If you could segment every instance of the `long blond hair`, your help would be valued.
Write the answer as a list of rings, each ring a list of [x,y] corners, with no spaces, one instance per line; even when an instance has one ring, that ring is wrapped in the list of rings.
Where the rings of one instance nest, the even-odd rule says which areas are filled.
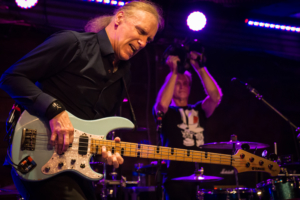
[[[84,28],[86,32],[98,32],[106,27],[111,21],[116,14],[120,11],[124,11],[125,14],[130,17],[134,16],[135,11],[138,10],[142,10],[148,12],[152,14],[156,17],[160,31],[164,26],[164,20],[162,16],[162,10],[160,7],[149,1],[133,1],[129,3],[124,5],[124,6],[119,8],[114,11],[114,15],[106,15],[94,18],[89,21],[88,22]]]

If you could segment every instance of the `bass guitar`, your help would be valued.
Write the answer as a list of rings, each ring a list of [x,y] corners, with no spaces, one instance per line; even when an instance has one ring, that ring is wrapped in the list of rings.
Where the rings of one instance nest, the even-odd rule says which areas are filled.
[[[88,121],[77,118],[72,114],[68,113],[74,128],[74,141],[62,155],[57,154],[55,145],[54,147],[49,143],[51,134],[50,128],[47,120],[31,115],[25,110],[19,119],[15,129],[13,141],[11,147],[11,160],[15,165],[16,170],[20,177],[26,180],[33,181],[38,181],[47,179],[61,173],[69,171],[76,173],[90,180],[94,181],[102,179],[103,175],[92,170],[89,164],[91,156],[101,154],[102,146],[106,146],[107,150],[113,153],[118,152],[122,156],[167,160],[171,160],[187,162],[209,163],[214,164],[229,165],[234,167],[238,173],[245,172],[266,172],[275,177],[280,172],[280,168],[277,163],[260,157],[243,150],[238,150],[235,155],[231,155],[183,149],[125,142],[116,143],[110,140],[105,140],[106,136],[110,131],[118,129],[134,129],[133,123],[127,119],[120,117],[110,117],[97,120],[92,120]]]

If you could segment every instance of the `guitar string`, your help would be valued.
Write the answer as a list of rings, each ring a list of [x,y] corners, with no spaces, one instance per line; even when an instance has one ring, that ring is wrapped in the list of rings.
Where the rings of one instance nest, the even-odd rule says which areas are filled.
[[[239,158],[239,156],[232,155],[234,156],[224,154],[220,154],[207,152],[207,154],[213,155],[216,156],[224,156],[231,157],[227,159],[235,158]],[[162,146],[159,148],[164,149],[160,151],[164,153],[169,153],[170,149],[170,147],[164,147]],[[117,147],[119,146],[117,146],[106,144],[101,145],[97,143],[92,143],[88,145],[94,145],[107,146],[111,148],[111,146]],[[130,149],[138,149],[137,146],[139,144],[131,143],[127,143],[127,144],[135,146],[136,147],[130,147]],[[205,151],[200,151],[190,150],[190,153],[194,153],[197,154],[201,153],[205,153]],[[150,145],[146,145],[142,144],[142,146],[147,147],[152,147],[155,152],[156,147],[158,146]],[[188,150],[184,149],[173,148],[174,150],[181,151],[186,151]],[[42,145],[44,146],[45,144],[49,145],[48,142],[46,143],[39,143],[35,145]],[[126,146],[126,142],[122,142],[120,143],[116,143],[121,145],[125,143]],[[75,142],[71,144],[77,144],[77,142]],[[108,142],[113,143],[115,143],[114,141]],[[85,146],[77,146],[80,147],[87,147]],[[83,144],[82,142],[78,142],[78,143]],[[126,148],[128,149],[129,148],[125,146],[125,148]],[[90,147],[93,148],[97,148],[95,147]],[[185,153],[180,153],[183,154],[185,155]]]
[[[204,163],[219,164],[220,160],[220,158],[219,156],[216,160],[215,157],[213,159],[209,158],[206,158],[206,160],[203,159],[202,158],[202,154],[200,158],[194,157],[196,158],[191,160],[183,159],[187,157],[185,156],[183,156],[179,155],[179,157],[176,153],[176,157],[182,158],[184,158],[179,161],[195,162]],[[245,167],[245,165],[247,161],[243,160],[239,159],[241,158],[236,159],[238,161],[235,161],[235,159],[230,160],[227,159],[229,158],[221,158],[222,162],[221,164],[225,164],[230,165],[234,165],[234,167]],[[168,160],[165,158],[163,158],[167,155],[156,154],[154,153],[149,153],[149,151],[147,151],[147,156],[148,158],[149,154],[152,155],[154,154],[154,159],[163,159]],[[132,154],[130,149],[130,152],[129,154],[125,152],[122,156],[137,157],[136,154],[137,153]],[[256,166],[261,167],[261,166],[255,163],[251,163],[251,166]],[[72,151],[80,151],[77,149],[75,150],[71,150]],[[71,151],[70,150],[69,148],[67,151]],[[145,154],[145,152],[141,152],[144,153],[141,155]],[[207,161],[207,160],[210,160],[211,161]],[[212,156],[211,156],[209,157],[214,157]],[[241,165],[238,164],[243,164]],[[133,148],[129,148],[131,149]],[[134,149],[136,149],[135,147]]]
[[[112,146],[116,147],[117,146],[111,143],[120,144],[122,144],[120,143],[127,145],[125,144],[134,145],[140,145],[146,147],[150,147],[157,148],[157,146],[155,145],[141,144],[137,143],[133,143],[121,141],[122,142],[116,142],[112,140],[99,139],[85,138],[93,141],[97,141],[101,143],[104,142],[110,142],[111,144],[106,145],[102,145],[94,142],[94,143],[89,142],[91,141],[86,142],[82,142],[78,141],[79,142],[74,142],[71,144],[75,144],[79,143],[85,145],[83,144],[93,145],[98,144],[96,145],[105,146]],[[217,155],[219,155],[231,157],[240,157],[238,156],[227,154],[220,154],[211,152],[207,152],[207,153]],[[169,147],[161,146],[159,147],[162,148],[170,149],[173,147]],[[178,150],[186,151],[187,149],[172,148]],[[190,150],[190,152],[198,152],[200,151],[194,150]],[[39,141],[44,141],[48,142],[48,138],[47,140],[43,140],[39,139]],[[76,139],[80,137],[73,137],[75,138],[73,139],[77,138]],[[84,146],[78,146],[81,147],[86,147]]]
[[[95,141],[95,140],[99,141],[110,142],[114,142],[112,139],[112,141],[103,139],[96,139],[88,138],[89,140],[91,139]],[[126,142],[121,141],[120,143],[124,143],[135,145],[138,145],[138,143],[134,143]],[[44,141],[48,141],[48,139],[46,140],[41,139],[37,139],[35,140]],[[86,143],[90,144],[90,142],[81,142],[81,144],[85,144]],[[154,146],[155,148],[158,146],[154,145],[149,145],[150,146]],[[74,137],[74,139],[80,138],[78,137]],[[148,144],[139,144],[142,145],[146,145]],[[74,144],[76,144],[76,142],[71,143]],[[118,142],[116,142],[114,143],[119,144]],[[165,147],[168,148],[173,148],[171,147]],[[47,137],[49,136],[47,135],[46,135]],[[165,146],[160,146],[163,147]],[[230,156],[232,155],[227,155]],[[105,146],[104,144],[103,146]],[[111,144],[110,146],[112,146]],[[239,144],[238,146],[240,146]],[[208,153],[210,153],[209,151]]]
[[[234,158],[239,156],[233,156],[224,154],[219,154],[207,152],[207,154],[209,154],[210,159],[213,158],[213,161],[217,161],[222,162],[221,160],[230,160],[227,162],[242,162],[240,161],[235,161]],[[101,146],[102,145],[100,143],[109,143],[111,144],[103,144],[102,146],[113,146],[116,147],[116,144],[120,144],[121,145],[120,143],[116,143],[113,141],[106,140],[100,139],[102,140],[96,139],[92,139],[93,142],[78,142],[78,143],[82,144],[99,145]],[[155,151],[155,147],[156,149],[158,147],[154,145],[150,145],[140,144],[141,145],[145,147],[153,147],[154,149],[149,151],[148,149],[145,153],[145,150],[139,152],[143,154],[147,153],[147,157],[150,155],[148,154],[152,155],[154,153],[148,153],[151,151]],[[161,153],[160,158],[164,157],[165,156],[169,156],[170,153],[168,149],[171,147],[163,147],[162,145],[161,149],[167,149],[167,151],[160,151]],[[131,153],[131,149],[137,149],[137,145],[139,145],[135,143],[122,142],[122,144],[129,144],[130,146],[130,151]],[[176,156],[188,159],[192,159],[190,157],[186,157],[188,156],[184,153],[178,153],[177,151]],[[202,153],[204,152],[194,151],[193,150],[189,152],[192,152],[199,155],[198,156],[200,156],[200,159],[202,159]],[[47,136],[48,138],[48,134],[38,134],[38,136]],[[188,150],[182,149],[172,148],[180,151],[186,151]],[[73,151],[81,151],[78,149],[74,149],[76,150],[71,149],[72,152]],[[167,155],[162,155],[162,153],[167,153]],[[230,156],[230,158],[224,158],[224,156],[227,157],[225,156],[229,157]],[[99,143],[96,143],[93,141],[98,141]],[[48,143],[48,140],[41,140],[43,141],[47,141]],[[73,142],[73,144],[76,144],[77,142]],[[133,145],[136,147],[131,147],[131,145]],[[78,146],[81,147],[87,147],[85,146]],[[92,148],[97,148],[95,147],[89,147]],[[195,159],[197,159],[196,155],[195,156]],[[128,147],[124,147],[127,149],[128,149]],[[77,138],[79,137],[75,137],[73,138]],[[112,144],[113,142],[114,144],[114,145]],[[194,155],[194,154],[192,155],[193,157]],[[218,155],[218,157],[215,156]],[[70,149],[68,149],[69,150],[70,152]],[[180,156],[177,155],[179,154]],[[223,158],[220,157],[222,156]],[[253,162],[252,165],[254,164]]]
[[[239,158],[239,156],[232,155],[234,156],[224,154],[220,154],[207,152],[208,155],[209,154],[215,156],[221,156],[228,157],[228,159],[235,158]],[[125,146],[126,149],[138,149],[138,144],[133,143],[127,143],[128,146],[128,144],[131,146],[129,147],[127,146],[128,147]],[[165,153],[169,153],[171,147],[165,147],[161,146],[160,148],[164,150],[160,150],[160,152]],[[141,146],[144,146],[144,148],[143,150],[145,149],[145,147],[152,147],[153,149],[149,151],[156,151],[157,146],[151,145],[147,145],[141,144]],[[200,154],[205,153],[203,154],[207,153],[204,151],[202,151],[190,150],[190,154],[191,153],[197,154],[202,153]],[[108,146],[110,149],[112,145],[106,144],[101,145],[97,143],[92,143],[88,145],[93,145]],[[184,149],[172,148],[178,152],[182,151],[187,151],[187,149]],[[125,142],[121,142],[116,144],[120,144],[120,146],[116,146],[113,147],[122,148],[121,145],[123,144],[127,145],[126,144]],[[40,144],[35,144],[38,145],[44,145],[49,143],[38,143]],[[84,144],[81,142],[75,142],[71,144],[79,144],[77,143]],[[185,153],[183,152],[184,153],[177,153],[180,154],[186,155],[186,152]],[[78,146],[79,148],[82,147],[88,147],[86,146]],[[91,148],[95,148],[96,150],[96,146],[94,147],[89,147]],[[132,144],[135,147],[131,147]],[[79,149],[75,149],[75,151],[77,150]],[[142,152],[144,152],[145,151],[141,151]]]
[[[221,162],[223,163],[221,164],[226,164],[230,165],[231,163],[237,166],[236,164],[239,163],[246,164],[245,161],[241,161],[241,159],[234,159],[230,160],[225,158],[215,157],[211,156],[205,159],[198,156],[196,156],[193,158],[188,158],[185,156],[180,155],[176,154],[176,158],[181,158],[180,159],[182,161],[188,161],[192,162],[196,161],[206,163],[212,163],[217,164]],[[171,160],[164,157],[166,157],[166,155],[158,155],[154,153],[144,152],[141,157],[144,158],[148,158],[150,154],[151,158],[158,159],[160,159]],[[137,157],[135,153],[134,154],[125,152],[122,156]],[[256,165],[258,164],[252,163],[252,165]],[[146,154],[147,155],[146,157],[142,156]],[[73,151],[78,151],[76,150],[70,150]],[[42,149],[45,150],[47,149]],[[211,161],[206,161],[209,160]],[[70,151],[69,149],[68,151]],[[174,159],[170,159],[172,160]]]
[[[232,156],[232,159],[231,156],[223,155],[216,155],[208,153],[207,156],[208,157],[217,158],[218,160],[221,156],[223,160],[224,159],[231,160],[237,159],[240,159],[239,156]],[[130,148],[126,147],[124,150],[124,152],[134,150],[134,153],[140,152],[141,154],[145,154],[149,152],[154,152],[157,150],[147,150],[137,151],[136,152],[137,148]],[[174,154],[178,155],[176,156],[182,155],[182,157],[188,157],[190,156],[187,156],[187,152],[182,152],[185,150],[180,150],[175,153]],[[204,160],[205,158],[205,153],[203,152],[198,152],[196,153],[192,153],[192,156],[196,156],[203,157]],[[170,153],[171,155],[170,151],[160,151],[162,157],[163,156],[171,156]],[[80,151],[84,152],[86,150],[79,150],[78,148],[76,149],[68,149],[68,151]],[[49,149],[43,148],[41,148],[39,147],[34,149],[39,150],[47,150]],[[90,149],[90,152],[96,152],[96,147]],[[111,151],[109,148],[107,151]],[[119,151],[115,150],[119,153],[121,152]],[[102,150],[98,152],[102,152]]]

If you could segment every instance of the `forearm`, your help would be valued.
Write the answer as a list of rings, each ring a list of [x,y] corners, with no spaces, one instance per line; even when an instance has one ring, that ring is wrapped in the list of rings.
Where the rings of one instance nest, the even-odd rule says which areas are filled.
[[[13,99],[27,110],[33,114],[41,116],[44,116],[46,111],[48,107],[52,102],[56,100],[56,99],[49,95],[43,92],[31,81],[25,77],[8,74],[3,74],[0,81],[0,88],[2,89],[10,95]]]
[[[204,68],[199,68],[196,70],[199,77],[200,78],[206,93],[211,99],[212,101],[217,102],[219,103],[221,99],[222,95],[222,93],[221,89],[218,85],[216,81],[214,79],[210,74],[206,68],[207,67],[202,67]]]
[[[160,110],[161,111],[166,112],[171,102],[173,96],[174,90],[175,85],[177,77],[177,73],[173,72],[170,72],[167,77],[164,83],[159,92],[156,100],[155,109],[156,111]]]
[[[77,45],[77,40],[71,32],[62,32],[53,35],[40,45],[27,54],[17,62],[5,71],[0,80],[0,88],[6,92],[17,102],[34,115],[44,116],[46,111],[49,106],[56,99],[51,96],[43,92],[40,88],[35,85],[37,81],[41,82],[46,79],[59,73],[75,58],[76,53],[80,51]]]

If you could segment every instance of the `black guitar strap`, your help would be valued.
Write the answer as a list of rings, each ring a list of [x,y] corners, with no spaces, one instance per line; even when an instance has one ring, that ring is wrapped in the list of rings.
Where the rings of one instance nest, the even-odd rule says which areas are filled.
[[[21,114],[24,110],[21,106],[16,103],[15,102],[12,108],[6,121],[6,134],[4,140],[8,141],[9,145],[12,143],[13,136],[15,127],[19,118]]]

